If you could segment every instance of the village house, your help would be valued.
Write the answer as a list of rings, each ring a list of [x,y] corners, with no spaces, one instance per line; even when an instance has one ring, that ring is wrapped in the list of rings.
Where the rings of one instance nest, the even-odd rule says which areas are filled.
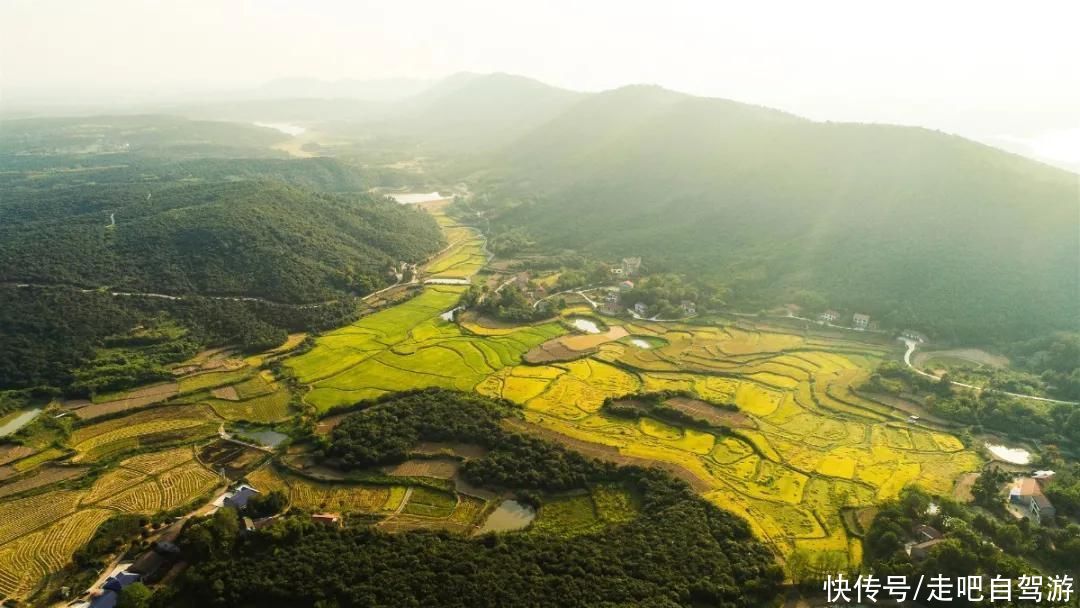
[[[259,492],[258,490],[245,484],[241,484],[234,490],[230,493],[226,494],[222,503],[222,506],[239,510],[245,508],[249,500]]]
[[[633,309],[636,315],[644,317],[647,313],[647,307],[643,302],[639,302],[634,304]]]
[[[685,300],[681,302],[681,307],[685,315],[690,316],[696,315],[696,304],[691,301]]]
[[[621,268],[625,276],[635,276],[639,273],[641,264],[641,257],[629,257],[627,258],[623,258],[621,264]]]
[[[631,280],[626,280],[619,283],[619,291],[629,291],[634,288],[634,284]]]
[[[945,541],[945,538],[937,538],[905,546],[906,552],[912,561],[921,561],[927,558],[931,549],[935,546]]]
[[[859,313],[855,313],[853,316],[853,328],[860,330],[865,330],[869,327],[870,323],[870,316],[865,314]]]
[[[1043,493],[1043,487],[1039,480],[1032,477],[1022,477],[1015,480],[1009,491],[1009,502],[1017,506],[1031,519],[1037,523],[1050,523],[1056,515],[1056,510]]]
[[[818,316],[818,321],[822,323],[828,323],[830,324],[836,322],[840,316],[838,312],[830,309],[823,312]]]

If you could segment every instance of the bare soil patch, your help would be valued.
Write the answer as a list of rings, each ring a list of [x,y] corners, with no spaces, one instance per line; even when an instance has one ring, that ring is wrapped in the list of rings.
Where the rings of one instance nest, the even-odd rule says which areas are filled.
[[[0,465],[5,465],[16,460],[29,456],[36,451],[32,448],[24,445],[14,444],[4,444],[0,446]]]
[[[46,465],[35,469],[33,473],[6,484],[0,486],[0,498],[9,496],[65,480],[75,478],[84,474],[90,467]]]
[[[129,392],[125,398],[88,405],[74,410],[74,414],[82,420],[90,419],[110,414],[144,407],[164,401],[177,395],[179,390],[179,385],[174,381],[149,386]]]
[[[558,339],[553,339],[531,349],[523,355],[523,360],[528,363],[540,364],[569,361],[581,358],[594,353],[596,349],[580,351],[571,349],[567,347]]]
[[[674,397],[664,402],[669,406],[681,412],[717,425],[722,425],[734,428],[756,428],[756,423],[750,418],[741,412],[722,409],[702,400],[685,397]]]
[[[216,398],[229,401],[239,401],[240,397],[234,385],[216,388],[211,390],[211,395]]]
[[[315,430],[317,434],[323,435],[327,435],[350,414],[346,413],[344,414],[339,414],[320,419],[317,423]]]
[[[965,474],[958,478],[954,486],[953,492],[953,496],[957,501],[968,503],[973,501],[974,497],[971,490],[974,483],[980,474],[976,472],[971,472]]]

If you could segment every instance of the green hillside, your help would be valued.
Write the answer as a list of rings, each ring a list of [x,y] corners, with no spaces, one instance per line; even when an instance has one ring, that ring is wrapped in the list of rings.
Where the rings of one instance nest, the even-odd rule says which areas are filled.
[[[0,229],[0,281],[72,285],[177,294],[190,293],[256,296],[283,302],[312,302],[352,292],[364,293],[388,283],[389,266],[400,260],[419,261],[442,247],[443,239],[431,218],[419,210],[363,195],[342,196],[316,193],[273,182],[249,181],[234,183],[173,186],[156,191],[150,199],[144,187],[87,187],[45,192],[31,199],[28,195],[0,211],[5,219]],[[115,215],[117,225],[109,227],[110,213]]]
[[[1080,248],[1077,175],[956,137],[915,127],[810,122],[776,111],[723,100],[698,98],[650,87],[629,87],[588,97],[488,158],[491,169],[481,174],[498,227],[525,226],[531,237],[550,248],[571,247],[609,258],[641,254],[651,270],[676,270],[730,286],[732,304],[749,309],[790,301],[799,291],[816,292],[829,307],[864,311],[891,325],[916,325],[947,339],[1014,339],[1053,329],[1076,329]]]

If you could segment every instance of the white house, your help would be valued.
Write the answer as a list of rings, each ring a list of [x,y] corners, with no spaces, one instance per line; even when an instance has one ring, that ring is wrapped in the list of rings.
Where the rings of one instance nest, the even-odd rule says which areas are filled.
[[[863,330],[868,329],[870,322],[870,316],[865,314],[859,313],[855,313],[853,316],[853,325],[856,329]]]

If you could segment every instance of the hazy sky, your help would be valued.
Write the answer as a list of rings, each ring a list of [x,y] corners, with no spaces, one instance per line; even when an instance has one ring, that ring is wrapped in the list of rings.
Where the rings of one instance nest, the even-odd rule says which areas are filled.
[[[151,89],[164,94],[182,88],[239,88],[282,77],[353,78],[437,78],[459,71],[517,73],[573,89],[596,90],[632,83],[654,83],[692,93],[729,98],[783,108],[816,119],[877,121],[919,124],[978,137],[1030,141],[1049,138],[1050,145],[1080,153],[1080,6],[1077,0],[996,1],[990,0],[868,0],[647,2],[592,0],[483,0],[303,0],[181,0],[0,0],[0,92],[14,100],[29,90],[81,88],[86,96]]]

